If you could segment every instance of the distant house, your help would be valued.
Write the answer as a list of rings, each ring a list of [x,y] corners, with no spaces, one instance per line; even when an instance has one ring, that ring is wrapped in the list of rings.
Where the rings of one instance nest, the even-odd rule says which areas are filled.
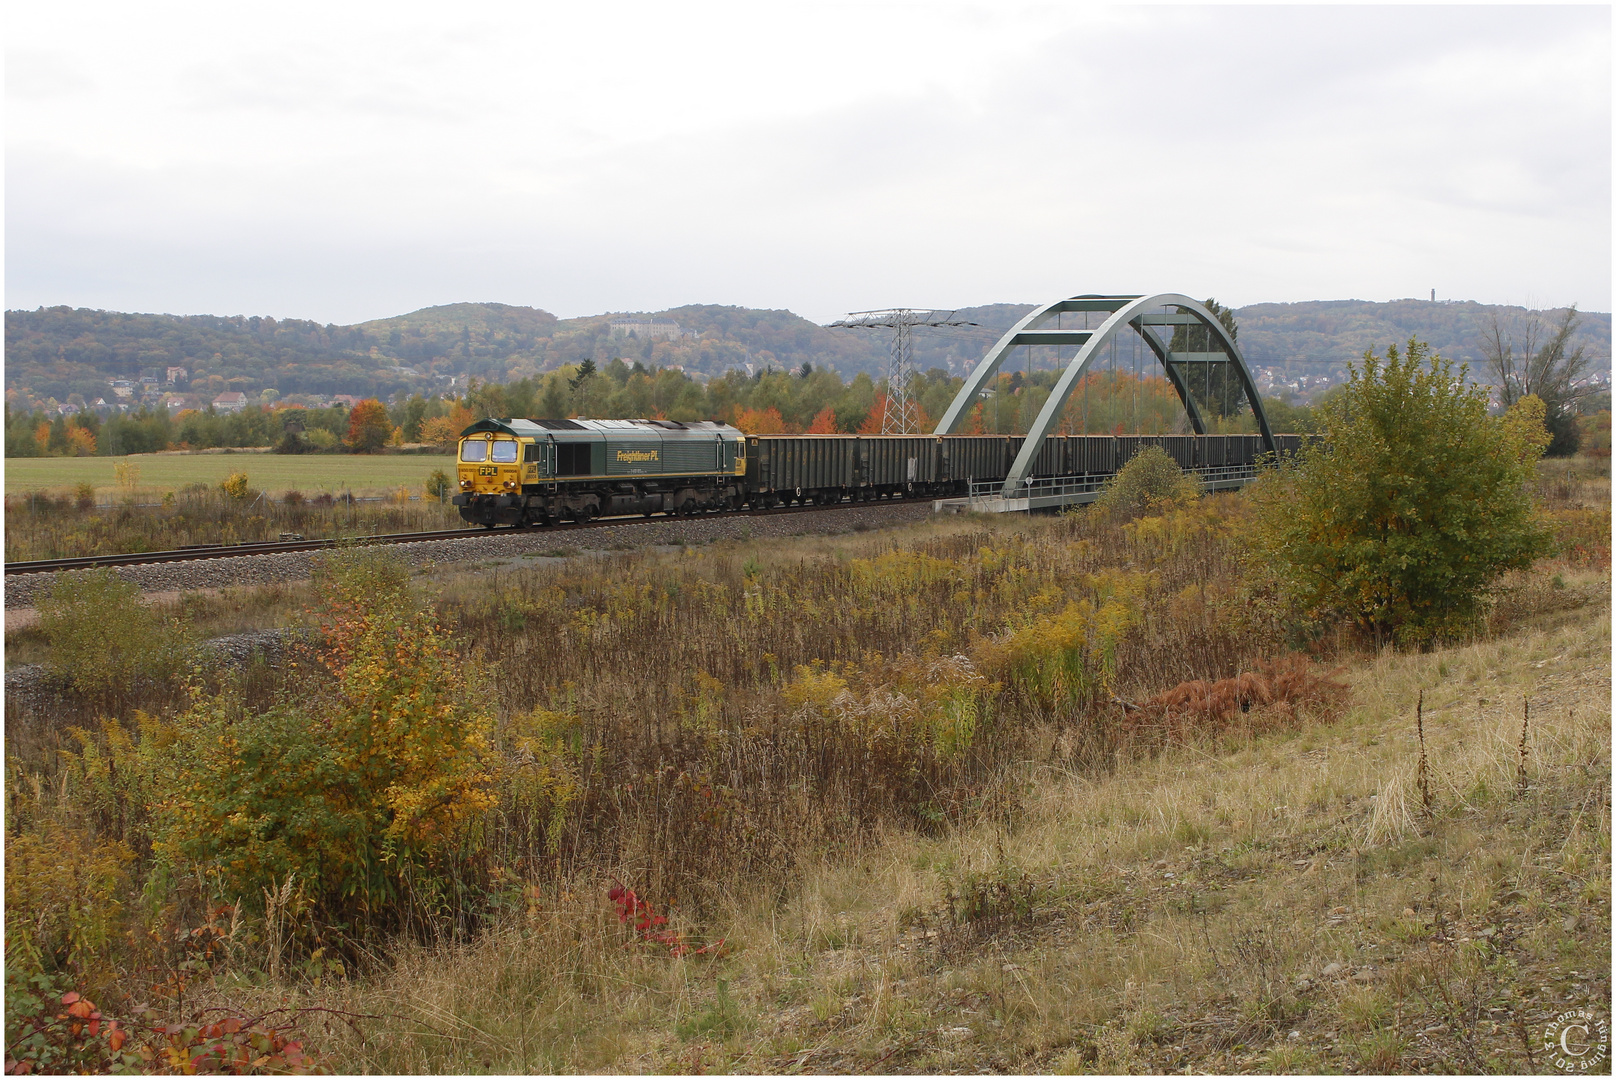
[[[133,387],[127,385],[114,385],[113,389],[116,396],[122,398],[132,397],[133,393]]]
[[[228,411],[232,412],[239,411],[245,408],[247,404],[247,398],[244,392],[224,392],[213,399],[213,405],[217,411]]]
[[[173,384],[188,380],[188,370],[182,366],[171,366],[166,369],[166,383]]]
[[[354,408],[362,400],[350,395],[341,394],[333,396],[330,405],[341,405],[350,410]]]
[[[609,322],[611,337],[633,337],[643,341],[655,338],[680,339],[689,333],[676,322],[639,319],[620,319]]]
[[[59,404],[57,411],[64,416],[77,413],[79,410],[77,406],[71,403]]]

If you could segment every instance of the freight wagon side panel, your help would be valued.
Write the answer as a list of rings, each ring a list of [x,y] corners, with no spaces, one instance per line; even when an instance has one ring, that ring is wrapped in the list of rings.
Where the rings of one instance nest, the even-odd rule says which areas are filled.
[[[1034,475],[1044,477],[1066,475],[1067,438],[1062,436],[1050,436],[1045,439],[1034,464]]]
[[[860,436],[860,453],[864,483],[877,486],[899,486],[909,483],[929,483],[936,479],[938,451],[935,437],[927,435],[905,436],[900,435]]]
[[[1162,437],[1161,442],[1169,455],[1181,469],[1190,470],[1196,467],[1196,450],[1195,441],[1192,436],[1175,435]]]
[[[941,458],[939,479],[957,481],[990,480],[1001,479],[1007,472],[1009,461],[1007,440],[1002,436],[965,436],[951,435],[942,437],[940,444]]]
[[[1072,472],[1082,474],[1107,474],[1115,471],[1117,466],[1117,446],[1115,437],[1099,435],[1074,436],[1076,443]]]
[[[763,436],[748,436],[747,441],[747,452],[745,477],[748,488],[755,491],[766,491],[774,488],[774,464],[776,456],[776,449],[773,437]]]

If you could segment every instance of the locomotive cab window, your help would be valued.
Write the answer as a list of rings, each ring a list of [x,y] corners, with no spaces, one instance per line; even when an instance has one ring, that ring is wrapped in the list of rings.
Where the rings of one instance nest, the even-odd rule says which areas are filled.
[[[460,460],[464,462],[482,462],[487,460],[487,442],[482,440],[469,440],[462,443]]]
[[[533,463],[539,461],[538,450],[538,445],[530,443],[525,445],[523,451],[523,463]]]
[[[517,444],[514,440],[497,440],[492,443],[492,453],[491,460],[496,463],[515,463],[517,459]]]

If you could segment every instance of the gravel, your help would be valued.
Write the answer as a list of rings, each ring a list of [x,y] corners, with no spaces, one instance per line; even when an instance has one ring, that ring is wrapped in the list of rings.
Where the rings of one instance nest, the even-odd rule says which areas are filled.
[[[270,667],[280,668],[290,651],[299,646],[311,644],[313,639],[306,630],[287,628],[246,632],[209,639],[198,644],[194,657],[206,667],[214,669],[233,669],[243,667],[256,655],[261,655]],[[66,679],[55,675],[44,664],[28,664],[6,670],[4,678],[4,691],[9,717],[18,715],[20,709],[37,711],[59,705],[72,689]]]
[[[563,549],[612,548],[691,544],[812,534],[834,535],[920,521],[932,516],[931,500],[912,500],[781,514],[754,515],[747,513],[617,522],[585,529],[477,532],[467,537],[393,545],[393,549],[413,565],[496,560]],[[308,580],[318,552],[296,552],[119,567],[114,572],[147,592],[188,591],[248,585],[265,585]],[[14,575],[5,579],[4,606],[7,611],[33,608],[36,599],[53,586],[57,573]]]

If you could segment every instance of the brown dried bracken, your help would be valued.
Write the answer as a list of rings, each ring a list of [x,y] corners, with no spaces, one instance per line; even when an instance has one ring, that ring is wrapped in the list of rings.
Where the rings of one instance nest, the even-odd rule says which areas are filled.
[[[1304,656],[1294,654],[1276,659],[1259,661],[1256,670],[1212,682],[1201,680],[1186,681],[1141,703],[1129,716],[1133,722],[1158,725],[1171,735],[1185,736],[1198,731],[1213,731],[1227,726],[1238,717],[1253,715],[1253,727],[1269,727],[1294,720],[1303,712],[1317,719],[1332,720],[1346,703],[1348,688],[1333,678],[1340,670],[1321,671]]]

